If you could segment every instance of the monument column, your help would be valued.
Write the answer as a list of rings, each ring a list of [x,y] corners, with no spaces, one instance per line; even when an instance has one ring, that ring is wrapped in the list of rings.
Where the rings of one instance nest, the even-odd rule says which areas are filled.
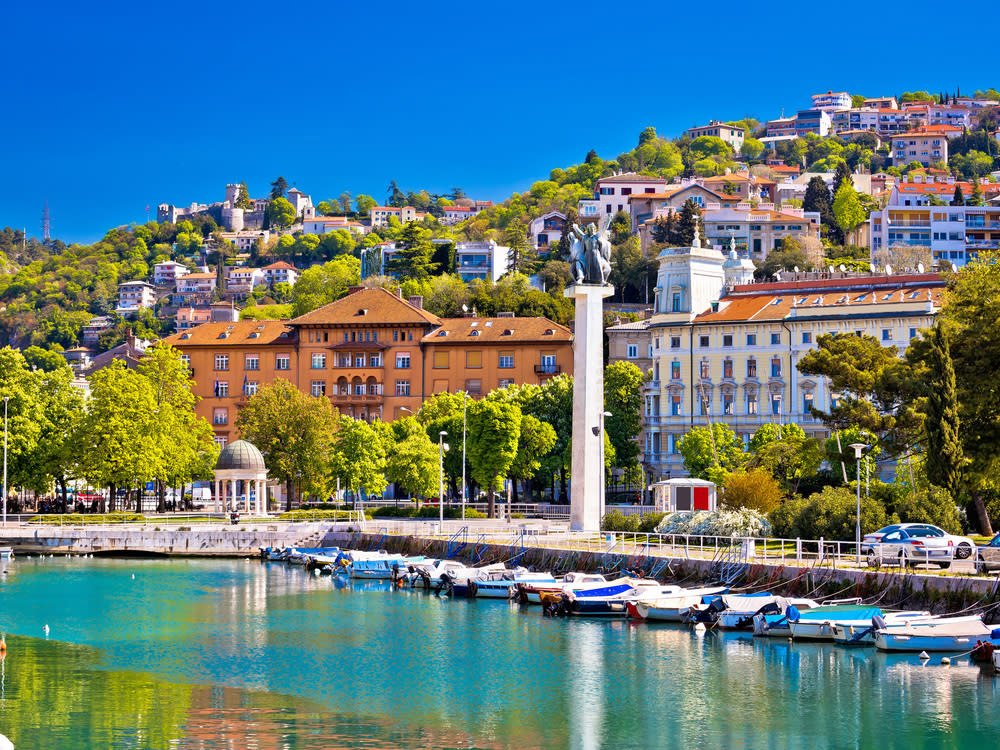
[[[615,288],[606,284],[579,283],[564,289],[564,296],[575,298],[574,368],[571,482],[571,530],[600,531],[604,474],[602,463],[604,398],[603,391],[603,299],[612,295]]]

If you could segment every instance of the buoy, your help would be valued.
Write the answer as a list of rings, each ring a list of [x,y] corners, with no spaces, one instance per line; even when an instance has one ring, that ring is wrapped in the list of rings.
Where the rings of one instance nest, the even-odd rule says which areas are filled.
[[[942,665],[950,665],[951,661],[952,660],[948,657],[942,657],[941,662]]]
[[[0,636],[0,653],[4,653],[6,651],[7,647],[5,640],[5,636]]]
[[[135,575],[134,573],[131,575],[131,579],[133,580],[135,579]]]
[[[44,624],[42,629],[45,636],[47,637],[50,631],[50,629],[48,625]]]
[[[930,658],[928,653],[925,651],[921,651],[919,655],[918,654],[918,658],[922,660],[926,660]]]

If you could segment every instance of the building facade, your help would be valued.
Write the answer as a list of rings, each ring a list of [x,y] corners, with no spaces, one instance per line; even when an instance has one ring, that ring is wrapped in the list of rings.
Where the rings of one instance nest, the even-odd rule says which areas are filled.
[[[567,328],[540,318],[476,318],[442,319],[422,309],[421,299],[405,300],[383,289],[357,289],[341,299],[291,321],[242,321],[205,324],[163,340],[180,351],[192,369],[199,414],[212,422],[218,443],[225,444],[237,438],[234,422],[239,409],[264,385],[283,378],[305,393],[328,399],[340,412],[356,418],[392,420],[417,411],[425,399],[440,391],[468,391],[472,397],[509,383],[539,383],[561,372],[572,373],[572,338]]]
[[[651,194],[666,191],[667,181],[661,178],[642,175],[635,173],[624,173],[596,180],[593,198],[578,201],[578,214],[581,220],[607,219],[620,211],[630,213],[630,196],[641,194]]]
[[[825,379],[799,374],[797,364],[814,346],[819,335],[830,333],[873,336],[885,345],[903,348],[923,329],[931,325],[940,305],[944,284],[937,274],[846,276],[831,279],[832,274],[803,275],[796,281],[761,284],[730,284],[730,271],[721,253],[701,248],[672,248],[662,252],[656,312],[650,322],[653,348],[653,379],[645,386],[643,458],[652,480],[684,475],[679,440],[692,428],[724,423],[746,442],[762,424],[798,424],[808,436],[827,437],[826,427],[810,413],[812,408],[828,410],[840,395],[831,391]]]
[[[711,121],[708,125],[691,128],[685,131],[685,136],[692,139],[703,136],[719,137],[728,144],[736,154],[740,154],[745,138],[745,132],[742,127],[732,126],[719,121]]]
[[[119,296],[116,311],[121,315],[133,315],[141,309],[152,307],[156,301],[155,288],[147,282],[135,280],[121,283],[118,288]]]

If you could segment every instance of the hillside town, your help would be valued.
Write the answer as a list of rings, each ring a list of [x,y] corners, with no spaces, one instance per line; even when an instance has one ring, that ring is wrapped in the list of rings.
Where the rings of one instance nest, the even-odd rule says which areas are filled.
[[[610,239],[613,295],[604,305],[605,365],[627,367],[634,411],[615,439],[605,482],[623,497],[644,499],[651,484],[677,477],[712,474],[683,448],[693,433],[724,430],[732,450],[744,455],[769,424],[821,445],[851,426],[840,412],[861,397],[835,369],[814,364],[820,342],[845,335],[860,337],[900,356],[936,324],[951,277],[1000,245],[1000,147],[996,139],[1000,94],[992,90],[969,96],[914,92],[871,98],[833,90],[811,96],[810,106],[771,120],[709,121],[669,141],[647,127],[635,149],[608,161],[591,152],[582,164],[561,170],[501,204],[467,197],[458,187],[447,195],[402,191],[393,181],[384,206],[365,194],[318,201],[279,176],[266,197],[252,197],[246,183],[227,184],[221,202],[158,205],[156,221],[110,232],[104,244],[123,255],[116,287],[107,286],[101,314],[64,308],[59,336],[53,335],[52,306],[38,309],[32,326],[7,325],[8,343],[20,349],[58,352],[68,363],[80,388],[114,362],[135,370],[159,341],[176,350],[191,376],[196,415],[210,426],[211,439],[220,449],[242,437],[239,414],[263,391],[284,380],[341,416],[370,423],[397,422],[434,406],[445,393],[476,401],[508,389],[546,388],[573,376],[574,311],[562,292],[572,281],[569,251],[577,227],[592,224]],[[566,496],[565,458],[525,485],[525,491],[556,501]],[[875,474],[891,482],[899,464],[887,449]],[[32,265],[26,263],[6,281],[9,302]],[[713,436],[714,467],[726,467]],[[822,470],[835,475],[837,461],[827,455]]]

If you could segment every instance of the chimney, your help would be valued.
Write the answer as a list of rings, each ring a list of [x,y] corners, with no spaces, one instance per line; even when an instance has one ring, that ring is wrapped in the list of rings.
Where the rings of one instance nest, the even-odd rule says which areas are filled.
[[[135,339],[133,330],[130,326],[126,331],[125,336],[125,341],[129,348],[135,348]]]
[[[348,295],[350,295],[360,291],[364,289],[366,287],[362,286],[351,286],[348,290]]]
[[[411,295],[408,299],[409,303],[415,307],[419,309],[423,309],[423,295]]]

